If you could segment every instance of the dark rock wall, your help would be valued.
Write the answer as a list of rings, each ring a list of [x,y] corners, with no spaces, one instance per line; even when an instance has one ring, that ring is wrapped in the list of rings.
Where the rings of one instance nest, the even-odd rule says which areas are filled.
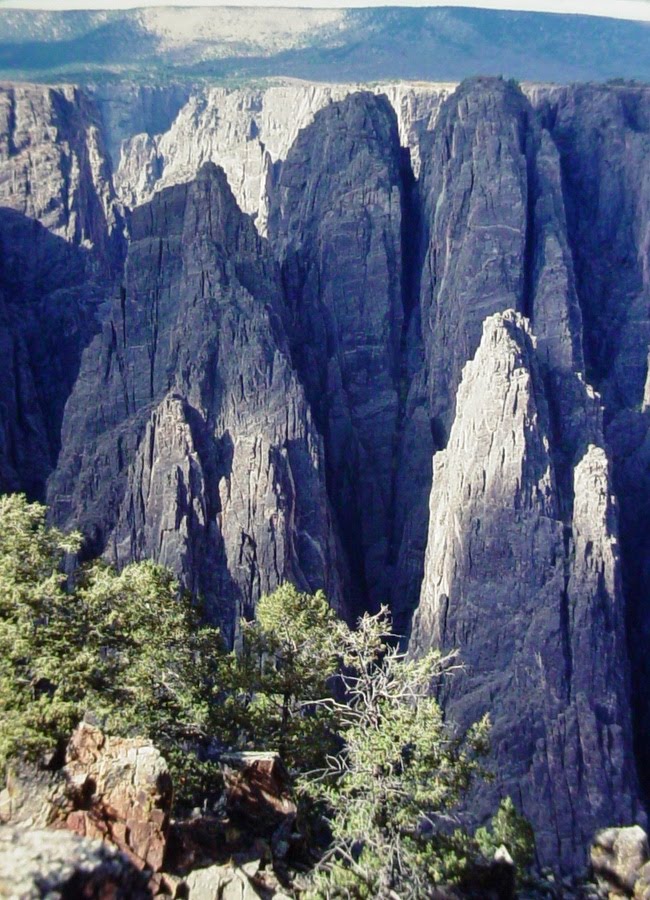
[[[606,435],[613,463],[614,485],[619,502],[624,583],[627,600],[629,650],[632,662],[633,692],[639,769],[646,794],[650,788],[650,742],[650,664],[645,648],[650,637],[650,542],[650,452],[648,408],[648,348],[650,340],[650,90],[642,87],[615,87],[580,86],[542,91],[532,99],[550,130],[561,159],[569,241],[573,255],[577,289],[584,321],[584,348],[589,378],[603,395]]]
[[[269,221],[269,235],[281,261],[293,357],[327,447],[328,487],[354,578],[357,609],[389,600],[388,551],[393,502],[394,452],[399,412],[400,372],[399,356],[404,316],[402,296],[402,207],[401,152],[395,113],[386,98],[360,93],[317,112],[313,124],[301,131],[276,179]]]
[[[63,450],[47,491],[56,521],[79,527],[117,564],[150,556],[173,567],[186,587],[205,598],[210,613],[232,640],[239,615],[251,615],[259,595],[288,579],[309,590],[325,587],[334,605],[342,604],[341,577],[325,486],[323,444],[292,366],[282,321],[283,305],[278,268],[265,241],[258,236],[251,219],[239,211],[222,170],[207,164],[193,183],[167,189],[133,213],[124,282],[103,329],[87,350],[63,423]]]
[[[192,183],[166,189],[131,214],[128,256],[122,261],[123,218],[113,199],[109,161],[96,108],[80,91],[6,87],[0,94],[5,140],[0,158],[0,196],[11,209],[0,214],[0,342],[10,363],[0,373],[0,486],[38,494],[56,459],[47,494],[56,522],[84,529],[91,549],[121,564],[150,555],[172,566],[185,586],[206,598],[210,614],[233,639],[239,614],[251,615],[259,595],[287,578],[307,589],[325,587],[333,603],[348,615],[389,601],[398,632],[408,637],[414,655],[430,647],[458,648],[468,669],[441,694],[449,714],[464,724],[491,710],[499,777],[476,802],[485,811],[500,793],[511,793],[536,825],[541,862],[576,867],[593,829],[636,817],[638,789],[630,744],[630,671],[638,759],[646,769],[650,714],[646,646],[650,624],[650,469],[648,349],[650,342],[650,90],[640,87],[520,88],[499,79],[474,79],[449,96],[419,147],[420,179],[416,182],[399,140],[395,115],[386,99],[362,92],[321,110],[269,176],[268,243],[238,209],[222,171],[208,165]],[[174,114],[152,96],[134,99],[153,120]],[[44,174],[37,191],[28,176],[35,165]],[[129,120],[115,107],[103,116]]]
[[[122,260],[124,243],[124,219],[115,199],[97,111],[86,95],[78,89],[24,86],[0,86],[0,340],[4,362],[0,376],[0,490],[23,490],[42,500],[46,481],[58,455],[64,406],[77,376],[82,351],[98,328],[99,307]]]

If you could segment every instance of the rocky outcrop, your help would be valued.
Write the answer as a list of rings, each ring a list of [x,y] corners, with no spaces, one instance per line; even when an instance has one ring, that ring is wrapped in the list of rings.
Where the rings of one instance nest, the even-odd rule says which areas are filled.
[[[127,739],[105,736],[98,728],[82,723],[74,733],[67,747],[65,764],[62,773],[67,783],[67,792],[77,807],[66,815],[65,827],[83,837],[103,839],[114,845],[138,867],[157,874],[162,869],[172,801],[172,783],[165,760],[149,740],[135,738]]]
[[[99,115],[84,93],[70,89],[7,88],[3,95],[6,138],[0,165],[0,195],[13,208],[0,217],[0,346],[12,363],[0,371],[0,487],[42,494],[44,479],[58,455],[64,402],[63,447],[48,492],[56,522],[85,529],[89,547],[120,564],[149,556],[168,563],[232,639],[240,613],[252,614],[259,594],[287,578],[306,590],[323,586],[336,606],[345,591],[354,612],[390,599],[398,632],[407,634],[427,563],[425,586],[411,641],[414,648],[462,642],[472,665],[443,698],[464,722],[493,703],[498,713],[496,750],[506,787],[538,826],[542,858],[568,860],[592,828],[634,815],[634,773],[628,760],[626,670],[614,484],[621,501],[623,573],[630,609],[640,753],[648,743],[647,654],[650,513],[648,184],[648,89],[629,86],[525,87],[495,79],[474,79],[447,97],[447,86],[380,85],[375,93],[350,94],[353,86],[274,85],[264,89],[152,88],[101,100],[106,141],[99,136]],[[122,153],[117,187],[128,203],[153,198],[134,212],[125,276],[115,288],[104,274],[121,228],[103,145]],[[458,393],[464,366],[477,352],[494,383],[471,385]],[[502,628],[483,604],[489,590],[499,597]],[[220,161],[227,176],[209,165],[190,183],[205,160]],[[479,351],[485,319],[491,323],[485,351]],[[102,316],[103,329],[79,361]],[[521,718],[521,739],[507,735]]]
[[[70,86],[53,88],[37,85],[0,85],[0,204],[31,219],[37,219],[52,233],[76,245],[95,249],[100,257],[112,256],[112,244],[120,241],[123,224],[113,190],[111,169],[105,150],[101,123],[96,109],[83,90]]]
[[[409,388],[398,455],[395,528],[393,539],[397,560],[393,607],[404,632],[420,589],[428,514],[430,455],[446,445],[462,367],[477,349],[485,317],[511,307],[530,316],[538,339],[538,354],[545,378],[554,384],[550,393],[552,425],[562,433],[553,450],[559,469],[560,503],[571,502],[571,463],[588,441],[600,439],[592,402],[585,403],[582,313],[578,299],[563,191],[561,160],[550,133],[540,125],[527,98],[515,84],[484,78],[466,82],[443,105],[431,134],[422,141],[423,165],[419,188],[421,208],[421,274],[408,341]]]
[[[0,822],[17,829],[51,828],[68,830],[84,838],[100,839],[117,848],[139,870],[146,870],[150,874],[162,871],[172,800],[172,783],[165,761],[150,741],[142,738],[107,737],[97,728],[82,722],[67,743],[64,766],[54,773],[24,765],[8,774],[6,787],[0,794]]]
[[[529,193],[527,151],[530,108],[520,91],[508,83],[489,80],[465,83],[443,107],[422,164],[423,224],[426,250],[420,292],[421,329],[427,363],[430,411],[441,446],[453,421],[454,400],[463,365],[476,351],[485,317],[508,308],[524,311]]]
[[[341,604],[341,577],[325,491],[323,449],[302,388],[293,372],[283,328],[279,273],[268,248],[236,204],[222,170],[206,164],[195,182],[161,192],[151,203],[134,211],[124,285],[102,332],[85,353],[80,374],[66,410],[60,463],[48,486],[55,517],[59,522],[79,526],[115,562],[151,557],[172,566],[185,586],[205,597],[209,613],[231,639],[240,614],[251,614],[257,598],[286,578],[310,590],[324,586],[333,604]]]
[[[259,867],[259,863],[253,862],[241,866],[212,866],[192,872],[185,880],[185,884],[189,900],[258,900],[262,895],[261,891],[256,890],[252,882],[249,871],[255,874],[253,870]]]
[[[538,92],[533,98],[558,147],[562,161],[569,237],[574,254],[576,280],[585,326],[585,353],[590,375],[597,384],[607,407],[633,407],[641,404],[647,369],[647,349],[650,338],[650,320],[647,303],[650,278],[647,261],[650,206],[650,89],[642,87],[616,87],[578,86]]]
[[[496,764],[496,781],[484,794],[512,794],[535,827],[539,860],[568,869],[574,868],[595,829],[615,820],[633,821],[637,812],[636,779],[632,758],[624,632],[624,608],[620,581],[616,523],[607,458],[602,447],[590,444],[574,468],[572,519],[563,521],[552,450],[553,432],[535,342],[526,319],[511,311],[487,318],[478,352],[464,369],[448,444],[434,459],[425,578],[409,647],[415,655],[429,648],[458,649],[465,670],[449,679],[441,693],[448,714],[465,727],[488,711],[493,722],[492,741]]]
[[[278,173],[268,230],[281,262],[287,301],[293,360],[302,379],[327,447],[328,489],[350,558],[357,594],[373,605],[388,599],[388,538],[393,498],[393,452],[399,416],[400,345],[404,316],[402,301],[402,189],[399,140],[395,115],[386,99],[360,92],[317,113],[313,125],[301,132]]]
[[[232,821],[244,825],[249,833],[271,834],[281,826],[291,825],[297,814],[297,807],[291,795],[291,784],[289,775],[279,754],[271,752],[239,752],[220,755],[220,762],[224,778],[226,809]]]
[[[485,79],[464,83],[442,106],[432,132],[422,140],[419,192],[419,244],[415,258],[422,274],[411,285],[413,313],[407,341],[406,376],[403,389],[407,394],[397,455],[396,509],[392,541],[396,572],[391,601],[399,633],[406,633],[420,592],[427,527],[432,452],[445,446],[462,366],[477,349],[484,317],[510,307],[523,310],[528,219],[528,168],[526,150],[529,107],[519,90],[496,79]]]
[[[641,890],[637,892],[635,887],[650,859],[650,852],[647,835],[639,826],[627,828],[608,828],[598,833],[590,850],[590,859],[592,870],[600,886],[607,891],[609,897],[625,897],[633,896],[639,900],[644,896]]]
[[[86,840],[70,833],[47,830],[20,830],[2,826],[0,830],[0,896],[9,900],[40,900],[60,900],[71,897],[83,897],[89,900],[102,900],[108,896],[117,900],[144,900],[153,896],[144,876],[122,854],[98,841]]]
[[[180,111],[188,101],[192,92],[192,83],[141,84],[127,81],[103,83],[99,81],[90,83],[86,88],[100,114],[106,144],[114,173],[119,167],[123,143],[138,135],[153,137],[169,130]]]

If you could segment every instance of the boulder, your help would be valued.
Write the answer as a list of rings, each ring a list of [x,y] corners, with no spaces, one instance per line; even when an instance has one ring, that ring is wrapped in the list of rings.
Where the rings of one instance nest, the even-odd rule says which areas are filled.
[[[172,800],[172,784],[165,761],[150,741],[142,738],[125,738],[107,737],[100,729],[82,722],[73,734],[66,751],[65,764],[57,773],[46,773],[24,765],[9,775],[6,789],[0,794],[0,821],[22,829],[50,827],[69,830],[84,838],[101,839],[114,845],[126,855],[136,867],[158,873],[162,867]]]
[[[257,900],[261,896],[253,885],[251,878],[255,875],[259,864],[250,863],[243,867],[224,865],[216,865],[194,871],[187,878],[185,883],[189,900]]]
[[[116,845],[139,867],[158,872],[162,866],[172,801],[172,784],[166,763],[151,741],[139,738],[127,739],[107,737],[98,728],[82,723],[75,732],[67,748],[64,772],[74,806],[64,821],[67,828],[85,837],[104,839]]]
[[[221,760],[224,774],[227,812],[234,823],[241,822],[256,833],[267,834],[271,831],[285,825],[294,819],[296,814],[296,806],[290,794],[289,777],[280,757],[277,753],[240,752],[221,755]]]
[[[639,880],[641,871],[650,859],[650,852],[647,835],[643,829],[638,826],[623,828],[611,828],[601,831],[597,834],[591,849],[591,865],[599,885],[608,891],[610,897],[623,897],[633,895],[643,897],[643,892],[637,895],[635,886]]]
[[[92,900],[143,900],[152,896],[142,873],[121,853],[99,841],[84,839],[70,833],[45,829],[26,830],[21,828],[2,826],[0,830],[0,897],[18,900],[81,898]]]
[[[639,876],[635,882],[634,891],[634,900],[650,900],[650,862],[648,862],[643,865],[638,874]]]

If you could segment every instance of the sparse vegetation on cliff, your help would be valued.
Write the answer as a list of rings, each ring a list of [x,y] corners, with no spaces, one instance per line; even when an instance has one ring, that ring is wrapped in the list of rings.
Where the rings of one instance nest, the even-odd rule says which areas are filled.
[[[65,568],[68,555],[79,551],[80,535],[66,535],[47,524],[45,507],[15,495],[0,498],[0,712],[4,723],[0,737],[0,764],[4,769],[14,757],[52,755],[83,717],[98,723],[107,734],[151,737],[167,758],[181,803],[208,803],[220,770],[213,756],[199,752],[215,739],[222,748],[276,750],[296,775],[298,791],[331,833],[330,845],[317,851],[320,857],[309,893],[315,897],[424,897],[439,882],[462,874],[480,847],[504,842],[520,861],[530,851],[511,803],[499,812],[491,829],[478,833],[476,841],[449,825],[455,806],[482,772],[480,759],[487,749],[489,726],[487,718],[459,737],[445,721],[430,689],[454,660],[431,651],[418,660],[406,660],[391,636],[388,610],[362,617],[354,631],[336,617],[322,592],[310,596],[287,584],[260,600],[256,622],[242,623],[241,647],[227,654],[217,631],[204,623],[167,569],[151,562],[132,563],[119,573],[101,561]]]
[[[107,732],[120,735],[143,734],[154,738],[170,763],[180,800],[197,789],[196,755],[187,751],[211,731],[211,699],[222,653],[218,633],[202,622],[168,570],[149,561],[130,565],[120,573],[98,561],[65,575],[65,557],[79,549],[80,535],[67,535],[47,525],[45,508],[18,495],[0,497],[0,716],[4,724],[0,732],[0,768],[4,770],[9,759],[18,754],[32,757],[54,752],[84,715],[100,723]]]

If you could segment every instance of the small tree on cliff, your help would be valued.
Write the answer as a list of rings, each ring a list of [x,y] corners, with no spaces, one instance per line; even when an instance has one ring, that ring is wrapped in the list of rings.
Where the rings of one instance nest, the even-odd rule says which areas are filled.
[[[439,833],[440,819],[450,814],[475,777],[481,773],[479,758],[487,751],[489,724],[486,717],[460,738],[451,733],[431,692],[432,682],[447,670],[454,657],[430,653],[418,661],[406,659],[386,638],[391,626],[386,609],[377,615],[361,617],[357,631],[339,628],[338,635],[344,668],[341,677],[347,702],[325,699],[321,705],[336,715],[344,749],[328,758],[324,769],[303,779],[304,790],[314,799],[323,803],[334,840],[317,870],[314,897],[417,898],[428,896],[432,887],[445,876],[445,839],[432,839],[426,826]],[[463,845],[456,835],[455,846]]]
[[[0,769],[4,769],[9,758],[20,752],[34,754],[54,746],[59,738],[68,734],[79,714],[78,705],[82,695],[83,674],[79,671],[75,653],[76,612],[66,593],[62,563],[66,553],[76,552],[80,543],[79,535],[65,535],[46,526],[44,506],[29,503],[21,496],[0,497],[0,719]]]
[[[342,626],[321,590],[314,595],[300,592],[288,582],[261,599],[256,610],[256,621],[242,624],[242,650],[233,656],[233,665],[229,680],[233,691],[230,701],[230,715],[248,742],[256,746],[277,750],[290,767],[302,770],[321,764],[328,749],[333,749],[336,716],[335,711],[316,703],[329,695],[329,681],[339,668],[339,634]]]
[[[47,525],[45,507],[15,495],[0,498],[0,771],[16,754],[36,756],[57,746],[85,714],[91,713],[107,731],[116,734],[144,734],[154,739],[169,760],[180,795],[188,791],[196,774],[195,758],[188,749],[210,730],[214,685],[221,675],[224,657],[216,631],[200,622],[199,616],[168,570],[149,561],[128,566],[119,574],[101,561],[81,569],[68,578],[63,573],[64,556],[79,549],[80,535],[66,535]]]

